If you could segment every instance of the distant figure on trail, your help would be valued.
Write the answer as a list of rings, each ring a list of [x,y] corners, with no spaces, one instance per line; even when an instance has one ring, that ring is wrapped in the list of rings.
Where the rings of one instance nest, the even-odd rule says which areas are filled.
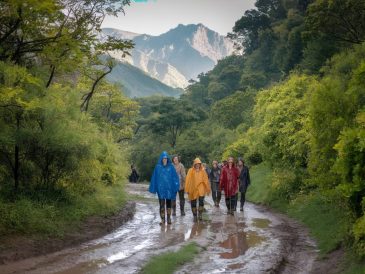
[[[167,223],[171,225],[171,201],[176,198],[176,194],[180,187],[179,178],[167,152],[162,152],[156,165],[154,169],[149,188],[150,193],[157,193],[159,201],[160,209],[161,225],[165,225],[166,215],[167,217]]]
[[[220,180],[221,170],[218,165],[218,163],[215,159],[212,163],[212,167],[210,170],[209,174],[209,178],[211,185],[212,197],[214,202],[214,206],[219,207],[220,202],[221,198],[221,190],[219,184]]]
[[[209,177],[210,169],[208,165],[206,163],[202,163],[202,165],[208,176],[209,179]]]
[[[184,192],[186,175],[185,169],[184,165],[180,162],[179,157],[180,156],[175,155],[172,159],[175,169],[179,178],[180,187],[178,192],[179,196],[180,211],[181,215],[181,216],[185,216],[185,212],[184,208],[185,202]],[[176,196],[175,194],[175,198],[172,202],[172,215],[176,217]]]
[[[131,173],[129,177],[129,182],[133,183],[137,183],[138,182],[139,176],[134,166],[135,165],[131,165]]]
[[[191,205],[194,221],[197,222],[199,214],[199,220],[202,220],[202,216],[204,209],[204,196],[210,193],[210,188],[207,174],[202,165],[202,163],[199,158],[196,158],[193,163],[193,167],[189,169],[186,177],[185,188],[185,192],[188,193],[189,200],[191,201]],[[197,210],[197,201],[199,198],[199,207]]]
[[[243,207],[245,202],[245,197],[247,189],[251,182],[250,181],[250,176],[248,167],[245,164],[243,159],[239,159],[238,162],[238,168],[240,173],[239,178],[239,192],[241,193],[240,202],[240,211],[243,211]]]
[[[223,191],[224,190],[226,206],[227,206],[227,214],[229,214],[234,215],[234,211],[236,195],[238,190],[238,181],[239,171],[235,166],[233,157],[229,157],[227,165],[223,167],[221,174],[220,181],[220,187]]]

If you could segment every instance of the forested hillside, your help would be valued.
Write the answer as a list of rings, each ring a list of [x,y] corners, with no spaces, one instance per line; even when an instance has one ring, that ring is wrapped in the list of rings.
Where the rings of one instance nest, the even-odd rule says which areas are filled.
[[[131,162],[135,164],[142,178],[148,180],[161,151],[180,154],[187,168],[197,155],[206,163],[224,159],[230,155],[244,157],[251,170],[252,182],[247,196],[251,201],[268,205],[301,221],[308,226],[324,257],[337,249],[345,252],[350,273],[363,273],[365,258],[365,0],[257,0],[255,9],[246,11],[235,24],[229,36],[243,54],[225,57],[209,72],[200,74],[197,81],[192,81],[180,98],[153,96],[132,100],[122,94],[119,86],[112,85],[105,80],[117,63],[108,54],[119,49],[120,56],[128,55],[133,47],[133,42],[111,37],[100,42],[96,36],[106,15],[118,15],[130,1],[102,0],[74,1],[52,0],[26,1],[1,1],[0,7],[0,236],[19,234],[61,235],[68,229],[75,227],[88,216],[97,214],[105,216],[120,209],[126,199],[123,188]]]
[[[364,152],[365,100],[365,2],[361,0],[256,0],[256,9],[247,11],[236,23],[230,36],[243,51],[243,55],[228,57],[220,61],[214,69],[207,73],[199,75],[199,80],[190,85],[180,99],[168,99],[157,97],[140,99],[141,117],[138,122],[138,129],[134,140],[132,156],[144,178],[148,179],[158,154],[162,149],[181,154],[185,165],[190,167],[192,158],[198,156],[209,164],[213,159],[222,160],[229,155],[244,157],[257,177],[249,193],[251,200],[267,204],[284,211],[301,220],[311,228],[318,241],[322,252],[327,253],[340,248],[346,248],[357,258],[365,258],[365,156]]]
[[[117,14],[128,1],[118,4],[114,1],[2,1],[0,5],[0,214],[0,236],[13,233],[31,234],[35,233],[48,234],[61,234],[87,216],[95,214],[106,214],[119,209],[125,199],[122,184],[129,171],[125,141],[132,137],[139,108],[138,104],[122,95],[119,88],[107,83],[104,79],[114,66],[113,59],[104,57],[107,51],[117,49],[127,54],[133,46],[131,42],[108,38],[104,43],[100,43],[95,36],[106,14]]]

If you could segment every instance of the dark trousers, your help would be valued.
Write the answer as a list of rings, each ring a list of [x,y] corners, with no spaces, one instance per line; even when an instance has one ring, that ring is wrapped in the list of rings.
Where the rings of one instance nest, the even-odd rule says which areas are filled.
[[[183,213],[185,204],[184,190],[179,190],[178,194],[179,196],[180,211],[182,211]],[[172,206],[173,212],[176,212],[176,197],[175,195],[175,200],[172,200]]]
[[[219,181],[218,183],[214,182],[211,184],[216,184],[215,189],[217,190],[212,190],[212,197],[215,204],[216,205],[220,203],[221,199],[221,191],[219,191],[219,186],[216,185],[219,185]]]
[[[172,203],[170,199],[159,199],[160,211],[160,216],[162,221],[166,220],[165,219],[165,211],[166,213],[165,206],[167,210],[167,214],[168,218],[171,213],[171,209]]]
[[[242,192],[239,193],[241,193],[240,200],[240,207],[243,208],[245,201],[245,199],[246,191]]]
[[[232,195],[234,196],[226,197],[226,199],[225,200],[228,211],[230,211],[230,212],[234,210],[236,205],[236,195]]]
[[[201,217],[204,209],[204,196],[200,196],[199,199],[194,200],[191,200],[191,205],[193,216],[195,216],[196,217],[198,212],[197,207],[197,201],[199,200],[199,214],[200,216],[198,217]]]

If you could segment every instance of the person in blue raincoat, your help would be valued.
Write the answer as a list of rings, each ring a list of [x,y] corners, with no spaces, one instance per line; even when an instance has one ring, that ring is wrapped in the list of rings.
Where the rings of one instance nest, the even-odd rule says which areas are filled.
[[[176,196],[176,194],[179,190],[180,185],[179,178],[168,154],[165,150],[160,156],[157,164],[154,169],[150,184],[149,191],[152,193],[157,193],[159,201],[160,207],[161,225],[165,225],[166,216],[167,214],[167,223],[171,225],[171,211],[172,201]]]

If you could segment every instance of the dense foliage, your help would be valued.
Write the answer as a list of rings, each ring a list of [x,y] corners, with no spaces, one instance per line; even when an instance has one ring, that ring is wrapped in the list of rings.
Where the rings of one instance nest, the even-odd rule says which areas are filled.
[[[183,162],[190,166],[192,158],[199,156],[209,163],[214,159],[222,160],[229,155],[244,157],[251,166],[261,163],[271,172],[268,194],[265,201],[282,209],[292,208],[291,212],[297,212],[307,204],[311,214],[321,203],[327,211],[333,208],[339,209],[333,216],[341,216],[341,234],[335,236],[337,243],[329,244],[323,249],[328,252],[338,247],[338,242],[353,248],[361,258],[365,256],[365,156],[364,152],[365,94],[365,51],[364,0],[333,1],[327,0],[257,0],[255,9],[249,10],[238,20],[229,36],[234,39],[238,49],[244,52],[240,55],[234,55],[219,61],[214,69],[198,76],[198,80],[187,87],[186,92],[176,102],[203,111],[207,114],[195,123],[192,119],[178,137],[175,146],[169,149],[168,142],[162,141],[154,149],[151,145],[160,135],[151,129],[137,133],[136,147],[151,147],[147,153],[140,150],[133,154],[136,162],[149,162],[158,157],[156,152],[163,148],[182,155]],[[157,98],[150,98],[141,103],[145,117],[158,117],[159,113],[148,108]],[[150,166],[143,165],[141,172],[148,178]],[[321,230],[325,231],[324,223]],[[334,217],[330,222],[336,222]]]
[[[118,184],[125,179],[129,170],[127,162],[128,154],[124,142],[132,137],[139,107],[137,103],[123,96],[119,88],[106,83],[104,78],[112,70],[114,63],[107,53],[110,50],[120,50],[126,55],[133,45],[130,41],[124,41],[111,38],[102,43],[95,36],[106,14],[117,14],[128,1],[103,0],[83,1],[47,1],[2,1],[0,5],[0,189],[0,216],[8,216],[0,221],[0,231],[6,233],[20,229],[16,214],[26,214],[16,211],[24,208],[21,204],[27,204],[35,210],[29,213],[29,218],[37,212],[38,204],[57,210],[58,206],[72,205],[104,193],[103,188]],[[22,224],[24,230],[29,224],[25,220]],[[105,208],[100,204],[94,207]]]

